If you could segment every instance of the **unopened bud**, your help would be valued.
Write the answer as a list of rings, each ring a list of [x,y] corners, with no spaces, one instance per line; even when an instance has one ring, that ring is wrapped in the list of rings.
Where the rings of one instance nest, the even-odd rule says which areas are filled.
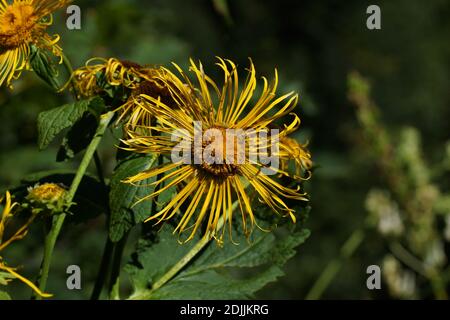
[[[28,187],[28,194],[26,198],[29,204],[32,209],[33,213],[38,213],[45,212],[52,213],[57,212],[62,210],[65,204],[65,199],[67,191],[63,185],[52,183],[45,183],[41,185],[37,184],[33,187]]]

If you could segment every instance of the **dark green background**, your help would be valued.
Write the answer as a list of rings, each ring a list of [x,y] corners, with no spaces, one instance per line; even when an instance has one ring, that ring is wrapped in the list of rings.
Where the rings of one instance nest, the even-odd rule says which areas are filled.
[[[382,1],[277,1],[229,0],[230,18],[226,18],[210,0],[163,0],[157,1],[121,0],[99,1],[74,1],[82,8],[82,30],[70,31],[64,28],[64,14],[58,14],[53,30],[62,34],[61,44],[75,66],[80,66],[91,56],[109,57],[113,56],[146,64],[169,64],[172,60],[183,66],[187,65],[189,57],[201,60],[209,73],[219,75],[213,64],[216,56],[233,59],[243,70],[248,64],[248,56],[254,60],[258,74],[271,77],[276,66],[280,75],[280,92],[299,91],[302,122],[300,140],[309,140],[314,161],[319,165],[309,186],[312,210],[307,224],[313,234],[286,268],[287,275],[258,294],[261,298],[295,299],[303,298],[314,281],[330,259],[336,256],[342,243],[354,229],[360,226],[365,217],[364,201],[367,190],[381,182],[371,163],[354,156],[360,151],[355,144],[359,134],[353,108],[347,99],[347,73],[356,69],[373,83],[373,97],[382,110],[382,120],[392,130],[405,125],[415,126],[421,132],[427,157],[432,161],[441,158],[443,144],[449,137],[449,92],[450,6],[447,0],[421,1],[398,0]],[[39,112],[59,105],[69,100],[65,95],[56,96],[32,74],[27,74],[15,83],[16,90],[0,89],[0,190],[14,186],[27,174],[42,170],[71,166],[75,163],[55,164],[57,146],[42,152],[37,151],[36,119]],[[95,219],[84,226],[68,225],[60,242],[48,290],[61,293],[59,298],[88,298],[99,260],[104,240],[103,220]],[[367,291],[365,283],[367,265],[379,264],[385,250],[374,233],[368,237],[353,259],[346,264],[326,293],[324,298],[364,298],[387,297],[386,291],[374,293]],[[39,266],[42,235],[37,228],[32,235],[8,254],[11,263],[24,264],[26,274],[33,275]],[[78,263],[83,269],[83,291],[71,293],[65,289],[65,266]],[[371,31],[366,28],[366,6],[376,3],[382,9],[382,30]],[[114,165],[112,141],[102,148],[102,157],[111,171]],[[29,290],[18,284],[19,297],[27,298]]]

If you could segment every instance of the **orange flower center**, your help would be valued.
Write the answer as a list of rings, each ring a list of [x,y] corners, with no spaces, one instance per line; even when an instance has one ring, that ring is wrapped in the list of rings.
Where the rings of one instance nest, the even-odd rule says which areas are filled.
[[[218,136],[213,134],[214,136],[204,137],[201,148],[199,150],[193,149],[194,156],[201,158],[202,162],[198,167],[204,172],[219,177],[228,177],[237,174],[240,165],[237,162],[237,157],[238,147],[236,137],[228,135],[225,128],[217,126],[212,128],[217,133],[221,132]],[[206,154],[204,153],[206,148],[210,148],[207,153],[215,159],[213,160],[218,160],[218,163],[212,162],[213,161],[205,159]],[[231,145],[231,149],[227,144],[228,139]]]
[[[34,9],[32,5],[26,3],[16,2],[6,8],[4,12],[0,13],[0,50],[9,50],[17,47],[25,43],[28,43],[32,41],[33,31],[37,21],[37,19],[34,14]]]

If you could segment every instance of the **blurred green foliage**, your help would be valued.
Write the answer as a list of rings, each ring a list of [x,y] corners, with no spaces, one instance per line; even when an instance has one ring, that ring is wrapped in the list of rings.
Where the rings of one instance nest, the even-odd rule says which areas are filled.
[[[366,11],[369,1],[293,1],[129,0],[75,1],[82,8],[82,29],[71,31],[65,28],[65,14],[57,15],[54,30],[62,35],[61,45],[76,67],[83,65],[88,58],[95,56],[114,56],[144,64],[168,64],[173,61],[186,66],[189,57],[200,59],[212,75],[219,70],[213,67],[216,55],[233,59],[242,67],[246,66],[248,57],[252,58],[260,75],[272,76],[276,66],[280,74],[280,92],[295,90],[301,94],[299,111],[302,116],[302,125],[298,138],[303,141],[309,140],[315,162],[319,165],[309,186],[312,210],[306,226],[313,232],[296,257],[287,264],[285,277],[270,285],[259,294],[259,298],[304,298],[314,282],[331,259],[339,255],[340,247],[352,232],[363,225],[367,215],[365,206],[366,196],[372,188],[390,189],[389,184],[379,171],[376,158],[367,149],[353,108],[347,97],[347,74],[355,69],[372,81],[372,99],[378,104],[383,126],[390,132],[398,132],[404,125],[414,128],[404,133],[408,141],[421,137],[424,157],[431,163],[438,163],[450,152],[444,148],[449,138],[450,100],[449,88],[450,26],[448,0],[421,1],[378,1],[382,14],[382,30],[371,31],[366,28]],[[14,92],[2,88],[0,94],[0,190],[17,185],[22,178],[34,172],[52,169],[72,169],[74,162],[55,163],[57,144],[45,151],[37,151],[37,118],[39,112],[61,105],[70,100],[64,95],[57,96],[34,75],[26,73],[16,84]],[[101,256],[104,236],[102,217],[91,221],[86,225],[66,224],[64,236],[58,244],[49,290],[61,292],[60,298],[88,298]],[[375,231],[368,234],[361,246],[345,264],[324,294],[323,298],[359,298],[396,297],[387,290],[372,292],[366,289],[366,266],[381,263],[389,250]],[[34,275],[39,266],[42,231],[35,227],[24,242],[8,253],[9,263],[24,265],[24,275]],[[78,263],[83,269],[83,291],[69,291],[65,289],[65,266]],[[450,176],[448,162],[434,168],[439,179],[441,193],[448,193]],[[100,151],[109,173],[114,165],[112,146],[114,132],[110,132],[109,142]],[[16,292],[23,298],[29,298],[30,290],[19,285]],[[415,144],[403,143],[404,155],[414,151]],[[414,176],[420,181],[424,169],[411,167]],[[449,252],[448,240],[442,250]]]

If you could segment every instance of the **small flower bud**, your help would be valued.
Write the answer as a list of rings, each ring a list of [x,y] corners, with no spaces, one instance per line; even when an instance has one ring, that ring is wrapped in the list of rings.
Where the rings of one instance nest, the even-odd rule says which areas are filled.
[[[42,212],[53,213],[57,212],[62,211],[65,204],[65,199],[67,192],[66,188],[62,185],[53,183],[45,183],[41,185],[37,184],[33,187],[28,187],[28,194],[26,198],[30,207],[32,208],[32,212],[37,214]]]

